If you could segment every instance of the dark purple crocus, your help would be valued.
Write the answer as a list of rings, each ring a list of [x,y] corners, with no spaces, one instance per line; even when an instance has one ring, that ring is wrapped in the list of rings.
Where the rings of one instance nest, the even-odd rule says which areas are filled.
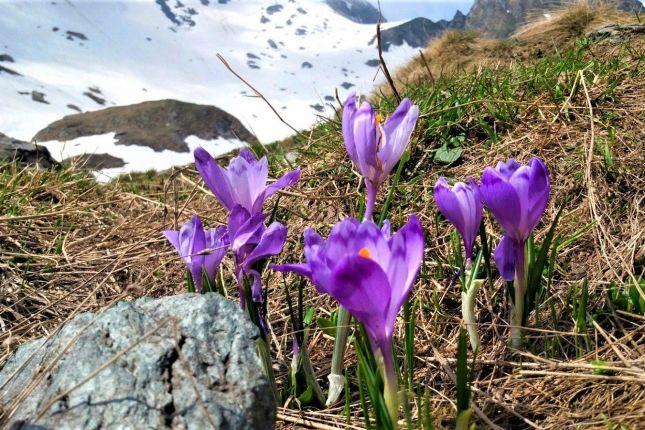
[[[365,219],[371,219],[374,205],[379,188],[385,181],[387,177],[400,159],[408,145],[419,115],[418,106],[412,104],[408,98],[404,99],[390,117],[382,125],[378,116],[367,101],[358,108],[355,93],[351,93],[345,102],[343,111],[342,126],[345,145],[349,156],[365,180],[367,195]]]
[[[508,281],[513,280],[516,268],[516,262],[519,253],[523,253],[524,246],[531,233],[539,222],[548,204],[550,189],[549,175],[545,165],[539,158],[533,157],[527,165],[521,165],[512,158],[505,163],[499,162],[495,168],[488,167],[483,171],[481,189],[482,199],[504,230],[504,236],[495,251],[494,256],[497,265],[504,279]]]
[[[217,270],[221,262],[227,251],[228,245],[228,233],[226,227],[222,226],[214,229],[204,230],[201,220],[198,216],[193,215],[191,219],[182,226],[179,231],[171,230],[162,231],[164,235],[175,248],[178,252],[185,263],[191,274],[197,292],[201,292],[202,282],[202,274],[205,273],[212,282],[215,278]]]
[[[380,230],[374,222],[367,220],[361,222],[351,217],[335,225],[326,241],[312,229],[307,229],[304,234],[306,263],[273,266],[274,270],[295,272],[310,279],[319,292],[332,296],[358,320],[365,326],[376,356],[382,356],[385,385],[385,396],[389,411],[395,418],[397,407],[396,374],[394,370],[391,346],[395,320],[410,292],[422,262],[424,246],[422,229],[419,220],[413,215],[405,226],[391,236],[389,222]]]
[[[434,188],[434,196],[438,208],[445,218],[453,224],[461,236],[464,243],[466,256],[468,260],[472,260],[472,253],[475,240],[478,233],[482,218],[483,206],[478,185],[472,178],[468,178],[468,183],[458,182],[451,188],[445,178],[439,178]]]
[[[284,188],[291,185],[300,178],[300,169],[289,172],[271,184],[267,186],[268,172],[268,162],[265,156],[258,161],[249,149],[243,148],[238,156],[231,159],[227,168],[225,169],[218,165],[208,152],[202,148],[197,148],[194,153],[196,167],[207,186],[226,209],[230,212],[239,204],[252,215],[260,213],[267,198]]]
[[[514,347],[521,347],[522,325],[527,272],[526,241],[539,222],[548,204],[550,189],[549,175],[545,165],[540,159],[533,157],[527,165],[521,165],[513,159],[498,164],[495,168],[488,167],[483,171],[481,189],[482,199],[504,230],[504,234],[494,253],[495,262],[503,278],[507,281],[514,280],[514,317],[511,332],[511,342]]]
[[[254,266],[260,261],[280,253],[286,240],[286,227],[278,222],[271,223],[267,228],[264,224],[266,215],[262,213],[252,215],[243,207],[237,204],[229,215],[228,224],[230,246],[234,256],[241,308],[245,308],[244,293],[244,275],[252,277],[252,300],[257,303],[263,301],[260,274]]]

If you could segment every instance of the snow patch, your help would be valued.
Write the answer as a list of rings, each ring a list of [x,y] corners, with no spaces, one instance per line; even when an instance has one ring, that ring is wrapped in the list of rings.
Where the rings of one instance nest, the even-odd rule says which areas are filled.
[[[126,165],[121,167],[106,169],[94,172],[97,181],[106,182],[122,174],[136,172],[143,172],[151,170],[160,171],[167,170],[174,166],[188,165],[194,161],[193,152],[197,147],[202,147],[215,157],[222,155],[247,145],[240,140],[219,138],[212,140],[205,140],[193,135],[187,137],[185,141],[189,147],[189,152],[179,152],[167,150],[158,152],[146,146],[130,145],[116,145],[115,132],[98,135],[81,137],[68,141],[55,141],[39,142],[39,145],[46,147],[55,160],[60,161],[76,156],[90,154],[109,154],[122,159]]]

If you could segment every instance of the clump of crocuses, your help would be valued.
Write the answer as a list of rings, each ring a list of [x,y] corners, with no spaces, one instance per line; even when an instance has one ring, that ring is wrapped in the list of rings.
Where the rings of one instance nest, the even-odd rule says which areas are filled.
[[[358,108],[356,95],[352,92],[347,98],[343,106],[342,128],[345,147],[350,158],[364,179],[366,192],[364,220],[372,220],[378,192],[395,166],[400,160],[408,146],[418,118],[419,108],[408,99],[404,99],[390,117],[382,123],[379,116],[368,102],[363,102]],[[336,334],[330,374],[328,375],[329,383],[328,406],[337,401],[345,385],[345,379],[343,375],[343,363],[350,319],[350,313],[341,304],[337,317]]]
[[[266,334],[268,330],[263,306],[264,296],[261,283],[261,272],[264,260],[281,252],[286,239],[286,227],[275,221],[266,227],[265,222],[267,215],[261,212],[267,198],[298,180],[300,176],[299,168],[290,172],[268,185],[268,161],[265,156],[259,160],[245,147],[237,157],[232,158],[227,169],[220,167],[206,150],[197,147],[194,154],[196,166],[205,183],[228,212],[227,226],[204,231],[200,220],[196,215],[178,231],[164,231],[165,235],[178,251],[188,267],[198,292],[202,291],[202,275],[212,281],[219,265],[228,249],[232,251],[241,307],[258,327],[261,335],[258,341],[258,348],[266,372],[273,385],[277,401],[279,397],[275,385]]]
[[[476,277],[477,268],[471,274],[473,255],[473,249],[482,219],[483,207],[479,187],[473,179],[468,177],[468,183],[458,182],[451,188],[445,178],[440,178],[436,183],[434,190],[435,201],[439,210],[445,218],[451,222],[459,233],[463,241],[466,257],[462,287],[462,314],[469,336],[472,349],[477,350],[480,346],[479,336],[477,330],[477,320],[475,316],[475,306],[477,293],[482,284]]]
[[[463,240],[467,259],[465,267],[467,273],[473,258],[472,248],[482,219],[482,203],[489,209],[504,231],[503,237],[496,248],[493,257],[502,277],[507,281],[514,281],[513,307],[510,338],[512,347],[520,347],[522,340],[522,330],[527,283],[528,265],[526,245],[532,232],[539,222],[548,204],[550,189],[549,175],[545,165],[539,158],[533,157],[527,165],[522,165],[513,159],[498,163],[496,167],[488,167],[484,170],[480,187],[471,178],[467,183],[457,183],[451,188],[443,178],[439,179],[435,186],[435,200],[440,211],[457,229]],[[465,279],[470,280],[462,294],[462,308],[464,319],[468,326],[472,348],[477,349],[479,342],[475,327],[474,308],[476,293],[482,282],[467,274]]]
[[[512,158],[505,163],[499,162],[495,168],[487,167],[484,171],[482,177],[481,193],[484,202],[503,229],[504,234],[494,253],[495,262],[503,278],[507,281],[514,281],[514,305],[511,332],[511,344],[515,347],[520,347],[522,340],[522,328],[528,269],[528,264],[526,247],[528,239],[540,220],[547,206],[550,192],[550,180],[546,166],[539,158],[533,157],[527,165],[522,165]]]
[[[393,423],[397,422],[398,400],[397,375],[393,360],[392,341],[395,321],[412,288],[423,259],[424,243],[421,225],[415,216],[411,216],[407,224],[391,236],[389,222],[380,228],[370,220],[360,222],[353,218],[345,219],[334,226],[327,240],[311,229],[305,230],[304,237],[306,262],[274,266],[274,270],[295,272],[310,279],[319,292],[333,297],[359,321],[363,324],[370,340],[374,355],[380,360],[384,383],[384,398]]]

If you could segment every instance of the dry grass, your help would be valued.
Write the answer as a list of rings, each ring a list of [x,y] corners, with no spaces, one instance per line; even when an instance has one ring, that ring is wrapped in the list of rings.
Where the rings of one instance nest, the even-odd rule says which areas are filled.
[[[530,318],[529,349],[519,354],[507,348],[508,306],[500,280],[483,288],[477,305],[483,349],[477,358],[472,397],[485,416],[501,428],[608,428],[604,418],[638,429],[645,414],[645,317],[623,309],[609,295],[612,281],[623,291],[633,277],[641,278],[644,270],[645,125],[643,121],[645,83],[640,71],[645,44],[642,38],[630,42],[630,50],[606,42],[590,48],[587,56],[619,57],[620,63],[608,76],[595,75],[592,66],[580,72],[577,88],[563,103],[555,103],[545,94],[522,100],[522,106],[494,144],[480,135],[468,135],[460,164],[444,168],[430,161],[435,144],[424,127],[437,111],[426,109],[411,148],[411,159],[393,198],[391,219],[397,227],[413,212],[419,215],[426,231],[426,270],[415,286],[414,299],[418,304],[416,319],[415,381],[430,391],[436,427],[453,428],[455,386],[448,373],[453,372],[457,333],[460,327],[459,292],[450,282],[451,270],[444,265],[449,248],[449,226],[437,220],[431,190],[437,176],[478,177],[483,167],[512,156],[524,162],[533,154],[544,158],[552,174],[553,193],[550,205],[536,236],[541,239],[560,204],[566,208],[558,232],[565,237],[594,222],[580,237],[560,250],[549,302]],[[225,222],[225,215],[191,168],[176,169],[171,174],[97,185],[81,171],[18,171],[9,165],[0,169],[0,308],[2,363],[20,343],[51,334],[64,322],[81,312],[102,310],[118,300],[174,294],[182,290],[183,265],[160,233],[197,213],[211,226]],[[279,261],[301,260],[301,235],[306,225],[326,234],[333,223],[358,212],[362,191],[343,149],[337,123],[330,121],[313,130],[308,141],[298,143],[303,176],[295,187],[279,195],[276,216],[289,227],[289,240]],[[356,391],[352,389],[349,425],[340,406],[325,410],[302,407],[290,398],[279,411],[279,428],[364,428]],[[290,360],[290,326],[281,275],[267,273],[272,346],[279,385],[285,384]],[[310,342],[313,365],[324,385],[334,340],[315,327]],[[572,300],[584,277],[590,281],[589,323],[582,333],[575,333]],[[306,286],[306,305],[316,307],[317,316],[324,316],[336,308],[333,302]],[[457,126],[470,125],[490,102],[474,99]],[[271,159],[275,177],[289,168],[277,149]],[[347,362],[352,376],[356,357],[350,346]],[[601,360],[610,368],[599,373],[592,360]],[[602,152],[606,142],[610,144],[611,168]],[[500,230],[488,219],[489,229],[497,241]],[[576,340],[587,338],[589,344],[581,351]],[[397,326],[396,339],[402,339],[402,326]],[[236,288],[230,283],[228,291],[233,298]],[[288,276],[289,286],[297,280]],[[482,417],[474,417],[484,427]]]
[[[474,31],[449,31],[430,43],[417,57],[396,71],[395,80],[401,91],[406,86],[426,81],[434,81],[448,75],[460,73],[464,70],[482,67],[512,67],[519,62],[540,58],[551,53],[569,49],[576,40],[590,31],[608,24],[629,24],[638,22],[636,16],[617,10],[604,2],[589,3],[584,0],[571,5],[558,8],[552,11],[548,20],[542,13],[531,16],[528,23],[519,29],[508,39],[488,39],[480,36]],[[391,94],[391,89],[385,84],[379,90],[386,95]]]

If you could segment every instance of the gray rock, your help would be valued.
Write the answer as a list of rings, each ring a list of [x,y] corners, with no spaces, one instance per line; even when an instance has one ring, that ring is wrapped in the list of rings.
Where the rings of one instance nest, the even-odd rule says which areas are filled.
[[[374,24],[378,22],[379,18],[379,10],[367,0],[325,0],[325,3],[330,7],[338,14],[352,21],[363,24]],[[381,22],[386,22],[385,17],[381,17]]]
[[[47,148],[35,145],[31,143],[11,138],[1,133],[0,134],[0,162],[16,162],[22,166],[36,166],[42,168],[49,168],[59,165],[51,156]]]
[[[613,24],[600,27],[589,32],[586,35],[589,39],[596,40],[608,39],[613,40],[623,39],[627,37],[641,35],[645,34],[645,25],[640,24],[623,25]]]
[[[235,304],[216,294],[185,294],[159,299],[143,298],[133,302],[121,302],[100,314],[82,313],[65,325],[48,340],[42,338],[21,346],[9,360],[0,373],[0,407],[8,411],[13,400],[18,399],[14,414],[4,424],[13,428],[72,429],[152,428],[157,429],[270,429],[274,427],[275,405],[269,384],[263,373],[255,346],[257,330]]]

